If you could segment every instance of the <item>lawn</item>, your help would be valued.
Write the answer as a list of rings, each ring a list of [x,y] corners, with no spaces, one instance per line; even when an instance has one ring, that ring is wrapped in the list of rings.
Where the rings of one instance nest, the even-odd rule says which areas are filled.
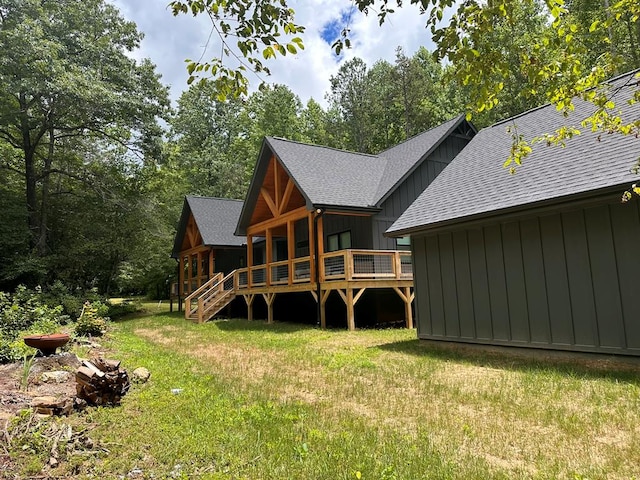
[[[261,479],[509,479],[517,478],[614,479],[640,478],[640,383],[637,372],[598,369],[596,364],[538,361],[492,353],[469,353],[438,349],[417,342],[414,330],[324,331],[299,325],[240,320],[218,321],[201,325],[186,322],[177,314],[160,313],[118,322],[108,345],[128,370],[143,365],[153,373],[148,383],[133,387],[119,408],[93,409],[73,421],[91,429],[91,437],[110,452],[75,464],[75,475],[99,478],[172,478]]]

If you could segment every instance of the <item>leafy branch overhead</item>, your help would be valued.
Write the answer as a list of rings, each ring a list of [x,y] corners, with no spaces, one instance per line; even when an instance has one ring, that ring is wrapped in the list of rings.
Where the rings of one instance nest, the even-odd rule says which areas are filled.
[[[376,14],[381,25],[403,4],[417,6],[436,46],[434,54],[437,61],[447,60],[453,65],[444,81],[457,83],[465,91],[465,108],[470,116],[495,109],[507,95],[513,97],[551,103],[567,116],[572,110],[575,97],[594,104],[593,114],[576,126],[567,126],[538,139],[529,139],[516,134],[513,149],[505,165],[513,171],[529,153],[534,142],[561,144],[584,128],[608,134],[638,135],[640,124],[639,120],[623,121],[619,115],[614,92],[607,90],[603,83],[614,75],[640,67],[640,4],[638,0],[599,1],[587,0],[500,0],[486,2],[478,0],[354,0],[355,6],[364,14]],[[296,36],[286,42],[281,39],[281,33],[291,36],[305,32],[303,27],[294,22],[294,13],[285,0],[262,0],[255,2],[244,0],[178,0],[171,3],[174,14],[191,12],[194,16],[205,12],[211,18],[213,29],[222,39],[221,55],[206,63],[189,61],[190,82],[194,80],[194,74],[210,71],[220,96],[246,94],[248,85],[245,73],[248,67],[257,74],[270,72],[261,61],[302,49],[302,40]],[[527,35],[518,16],[527,9],[536,11],[543,20],[542,28],[533,35]],[[331,46],[337,54],[351,45],[349,28],[345,27]],[[240,63],[236,69],[224,63],[226,57],[233,57]],[[229,38],[236,39],[236,50],[229,44]]]
[[[305,27],[294,23],[294,10],[288,7],[285,0],[176,0],[169,3],[174,15],[190,13],[195,16],[202,14],[206,15],[211,19],[212,30],[221,40],[221,49],[219,54],[206,61],[187,59],[188,85],[204,74],[209,74],[216,87],[218,99],[223,101],[228,95],[237,96],[248,94],[249,80],[244,73],[251,72],[261,79],[261,74],[270,75],[270,70],[262,61],[290,54],[295,54],[304,48],[302,40],[298,35],[304,33]],[[229,66],[229,59],[235,66]]]

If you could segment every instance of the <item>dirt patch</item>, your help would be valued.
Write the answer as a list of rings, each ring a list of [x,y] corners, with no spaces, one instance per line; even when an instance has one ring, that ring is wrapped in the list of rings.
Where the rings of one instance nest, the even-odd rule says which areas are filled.
[[[74,371],[82,364],[77,356],[71,353],[61,353],[63,354],[35,358],[27,378],[25,379],[25,371],[23,362],[0,365],[0,431],[5,428],[8,421],[19,411],[30,407],[33,397],[52,396],[58,398],[73,397],[76,392]],[[70,373],[64,381],[58,382],[54,381],[46,382],[42,381],[44,372],[61,371]]]

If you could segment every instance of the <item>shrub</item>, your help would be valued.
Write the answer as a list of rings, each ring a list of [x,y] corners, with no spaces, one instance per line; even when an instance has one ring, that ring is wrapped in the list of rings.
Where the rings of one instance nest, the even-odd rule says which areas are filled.
[[[91,303],[87,301],[84,305],[82,313],[75,324],[74,331],[77,336],[101,336],[106,328],[107,326],[107,318],[103,314],[107,312],[109,307],[99,302]]]
[[[38,334],[54,333],[60,330],[61,326],[69,320],[68,316],[64,315],[62,306],[51,307],[45,303],[40,289],[30,290],[20,285],[12,296],[0,291],[0,362],[20,360],[25,354],[34,351],[22,343],[22,337],[27,335]]]

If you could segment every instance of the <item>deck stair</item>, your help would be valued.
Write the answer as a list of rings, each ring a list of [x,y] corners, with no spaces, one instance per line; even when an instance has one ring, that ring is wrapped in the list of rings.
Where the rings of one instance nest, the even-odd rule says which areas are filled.
[[[236,297],[235,278],[235,270],[223,277],[223,273],[217,273],[208,281],[188,296],[185,300],[185,319],[196,321],[200,323],[210,320],[232,301]]]

